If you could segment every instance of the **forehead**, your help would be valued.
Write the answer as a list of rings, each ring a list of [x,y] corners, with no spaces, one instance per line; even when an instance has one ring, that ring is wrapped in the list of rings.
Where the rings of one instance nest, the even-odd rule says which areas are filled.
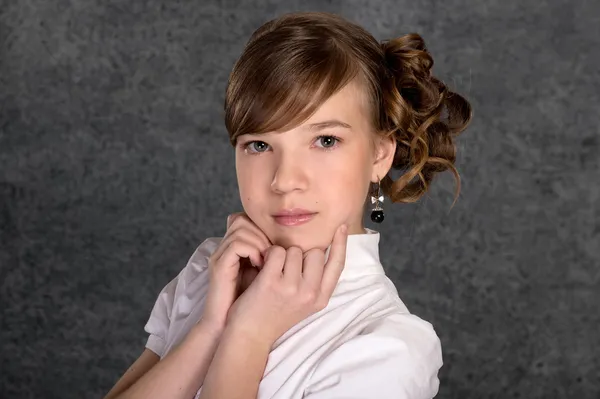
[[[366,93],[362,85],[355,81],[352,81],[325,101],[309,119],[301,125],[317,123],[323,120],[332,119],[337,119],[352,126],[354,128],[363,128],[366,123],[368,126],[368,111]]]

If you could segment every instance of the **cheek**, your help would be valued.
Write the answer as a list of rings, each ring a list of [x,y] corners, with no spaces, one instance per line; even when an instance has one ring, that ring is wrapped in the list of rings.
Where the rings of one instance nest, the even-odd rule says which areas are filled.
[[[323,180],[321,185],[322,191],[327,194],[323,201],[327,201],[329,206],[333,207],[333,211],[337,213],[350,213],[363,206],[366,196],[368,177],[363,176],[364,172],[361,170],[347,170],[330,179]]]
[[[256,173],[255,168],[252,162],[246,161],[239,161],[236,165],[236,170],[238,186],[243,198],[243,192],[251,192],[257,185],[260,174]]]
[[[246,167],[244,163],[238,163],[236,166],[236,170],[237,182],[241,201],[245,204],[246,202],[250,201],[253,195],[252,190],[252,186],[251,173],[249,173],[249,169]]]
[[[260,214],[263,205],[266,204],[265,197],[269,187],[265,173],[259,173],[259,172],[252,162],[242,162],[237,167],[237,180],[240,197],[241,202],[245,212],[249,215],[256,214]]]

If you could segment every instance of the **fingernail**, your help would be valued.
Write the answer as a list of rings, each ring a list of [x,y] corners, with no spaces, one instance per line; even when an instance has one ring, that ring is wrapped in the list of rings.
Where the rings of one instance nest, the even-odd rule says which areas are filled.
[[[347,225],[345,224],[344,223],[341,227],[341,232],[342,234],[346,234],[347,232]]]

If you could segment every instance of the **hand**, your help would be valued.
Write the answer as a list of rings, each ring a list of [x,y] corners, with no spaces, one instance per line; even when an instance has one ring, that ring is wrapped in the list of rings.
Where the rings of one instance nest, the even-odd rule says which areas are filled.
[[[347,226],[341,226],[334,235],[328,259],[325,265],[325,252],[316,248],[303,253],[298,247],[290,247],[287,251],[279,246],[271,246],[266,254],[264,266],[255,281],[235,302],[230,309],[227,325],[249,337],[266,344],[272,344],[289,329],[302,320],[326,307],[336,286],[345,264],[347,237]]]
[[[227,222],[227,231],[221,242],[209,259],[209,285],[205,307],[202,317],[202,321],[220,330],[225,328],[228,313],[232,304],[236,299],[250,284],[258,273],[258,268],[264,265],[264,255],[268,248],[272,245],[267,236],[243,213],[236,213],[229,216]]]

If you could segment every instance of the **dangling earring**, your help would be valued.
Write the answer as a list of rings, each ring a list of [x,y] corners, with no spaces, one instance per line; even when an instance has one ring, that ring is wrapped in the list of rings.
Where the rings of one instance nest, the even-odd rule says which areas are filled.
[[[377,192],[376,196],[371,196],[371,201],[375,206],[371,213],[371,220],[375,223],[382,223],[384,219],[384,213],[382,207],[379,205],[384,202],[384,197],[381,193],[381,180],[379,180],[378,185]]]

